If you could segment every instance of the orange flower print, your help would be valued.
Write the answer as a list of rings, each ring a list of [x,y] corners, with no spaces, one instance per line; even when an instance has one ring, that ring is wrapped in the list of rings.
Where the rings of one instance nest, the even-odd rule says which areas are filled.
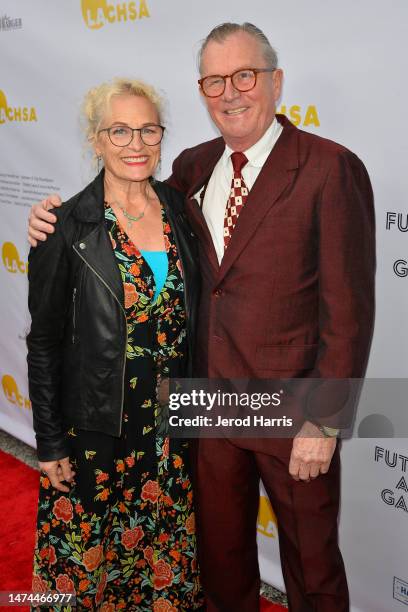
[[[119,511],[122,513],[126,513],[127,511],[126,505],[122,502],[120,502],[119,505]]]
[[[134,285],[130,283],[125,282],[124,285],[125,307],[127,309],[131,307],[131,306],[135,304],[138,298],[138,294]]]
[[[164,543],[168,541],[170,536],[168,535],[170,534],[161,533],[163,534],[160,534],[158,539],[160,543]]]
[[[50,532],[50,524],[48,523],[44,523],[41,528],[43,532],[44,533],[46,534]]]
[[[172,570],[170,565],[161,558],[157,563],[154,564],[153,569],[154,576],[153,579],[154,589],[160,590],[172,584],[174,578],[174,574]]]
[[[73,517],[73,508],[72,504],[70,500],[64,496],[62,496],[56,500],[53,506],[53,513],[56,518],[63,521],[67,524]]]
[[[195,533],[195,513],[193,512],[187,519],[185,524],[186,526],[186,531],[188,535],[191,535]]]
[[[50,545],[49,547],[45,547],[41,550],[39,554],[41,559],[46,559],[51,566],[57,562],[55,550],[54,546]]]
[[[124,495],[125,500],[130,501],[132,500],[133,494],[131,490],[127,490],[126,488],[123,492],[123,497]]]
[[[88,596],[83,599],[82,603],[85,608],[91,608],[93,604],[92,599]]]
[[[169,438],[167,437],[164,442],[162,449],[162,454],[164,458],[168,458],[169,456]]]
[[[115,605],[116,604],[104,602],[100,608],[100,612],[115,612]]]
[[[82,579],[79,583],[79,591],[86,591],[88,588],[90,584],[90,581],[87,579]]]
[[[107,582],[107,572],[104,572],[101,577],[100,581],[98,585],[95,597],[95,601],[98,606],[101,603],[106,586]]]
[[[73,582],[69,577],[67,574],[60,574],[56,579],[56,586],[57,590],[61,593],[75,593],[74,583]]]
[[[173,462],[174,467],[177,468],[181,467],[183,465],[183,461],[181,457],[180,456],[176,456]]]
[[[108,499],[110,491],[106,488],[104,488],[97,496],[98,499],[102,501],[106,501]]]
[[[169,251],[171,247],[171,244],[169,239],[167,235],[164,235],[164,243],[166,252],[170,252]]]
[[[137,321],[141,323],[147,321],[148,319],[148,315],[146,313],[142,313],[138,318],[137,316]]]
[[[123,461],[121,460],[120,460],[116,462],[116,471],[119,472],[123,473],[125,470],[125,465]]]
[[[157,500],[159,495],[159,486],[157,482],[158,481],[148,480],[144,485],[141,492],[141,500],[145,501],[149,500],[154,503],[158,501]]]
[[[50,485],[50,480],[45,476],[41,476],[40,479],[41,486],[46,489],[49,489]]]
[[[153,612],[177,612],[177,609],[168,601],[163,598],[158,598],[153,604]]]
[[[166,333],[162,332],[164,333],[159,333],[157,336],[157,341],[158,339],[159,344],[163,346],[165,344],[166,340]]]
[[[105,556],[107,560],[111,561],[112,560],[116,558],[117,558],[117,554],[112,550],[111,550],[107,552]]]
[[[131,456],[125,458],[125,462],[128,467],[133,467],[135,463],[135,458]]]
[[[35,593],[44,593],[48,591],[49,590],[47,582],[35,574],[33,577],[32,584],[32,591]]]
[[[142,257],[140,252],[136,247],[136,246],[129,241],[128,242],[124,242],[122,245],[123,249],[126,253],[129,256],[133,255],[138,258]]]
[[[180,552],[175,550],[171,550],[169,553],[170,556],[178,562],[179,562],[181,558],[181,554]]]
[[[135,528],[124,531],[121,535],[121,541],[126,550],[131,550],[135,548],[144,535],[143,529],[139,526],[135,527]]]
[[[135,277],[139,277],[141,272],[140,271],[140,267],[136,264],[132,264],[129,269],[129,273],[133,276]]]
[[[109,475],[106,473],[102,472],[98,474],[96,478],[96,483],[99,484],[103,482],[104,482],[109,479]]]
[[[83,506],[81,504],[77,503],[75,505],[75,512],[78,514],[83,514],[84,512]]]
[[[83,522],[80,523],[81,530],[82,530],[85,537],[88,538],[91,532],[91,525],[87,523]]]
[[[144,555],[144,557],[148,562],[151,567],[153,564],[153,548],[150,546],[149,546],[145,548],[143,553]]]
[[[165,224],[163,229],[165,234],[169,234],[171,230],[169,223],[167,223]]]
[[[103,549],[102,545],[97,545],[95,546],[88,549],[90,550],[85,551],[83,555],[83,563],[87,571],[91,572],[98,568],[103,558]]]

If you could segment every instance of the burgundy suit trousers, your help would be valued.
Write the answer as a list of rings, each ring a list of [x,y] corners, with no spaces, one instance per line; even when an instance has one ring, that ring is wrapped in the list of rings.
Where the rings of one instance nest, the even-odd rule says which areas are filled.
[[[308,483],[294,481],[287,469],[293,440],[273,440],[270,444],[276,447],[276,454],[267,455],[240,448],[228,439],[204,439],[192,443],[193,474],[196,498],[199,555],[203,584],[207,599],[207,612],[257,612],[259,608],[259,591],[260,583],[257,552],[256,531],[259,496],[259,479],[261,478],[277,516],[282,569],[287,591],[290,612],[349,612],[348,590],[343,561],[337,542],[337,518],[339,499],[339,482],[340,472],[338,447],[333,457],[329,472]]]

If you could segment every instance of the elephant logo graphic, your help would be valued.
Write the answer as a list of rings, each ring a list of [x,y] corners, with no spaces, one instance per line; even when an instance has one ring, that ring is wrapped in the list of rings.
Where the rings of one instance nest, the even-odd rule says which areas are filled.
[[[16,382],[13,377],[7,374],[2,377],[2,383],[3,391],[8,401],[12,403],[21,407],[24,405],[24,398],[20,393]]]
[[[272,538],[277,538],[277,521],[276,517],[269,500],[266,496],[261,495],[260,498],[258,514],[258,522],[257,526],[258,532],[267,537]]]
[[[90,29],[100,29],[104,25],[105,21],[108,17],[108,4],[106,0],[81,0],[81,5],[83,17],[85,22]]]
[[[6,97],[3,91],[1,89],[0,91],[0,124],[4,124],[7,118],[8,105]]]
[[[21,260],[17,248],[13,243],[9,242],[4,242],[2,249],[2,255],[3,263],[8,272],[15,273],[19,270],[22,274],[27,272],[27,264]]]

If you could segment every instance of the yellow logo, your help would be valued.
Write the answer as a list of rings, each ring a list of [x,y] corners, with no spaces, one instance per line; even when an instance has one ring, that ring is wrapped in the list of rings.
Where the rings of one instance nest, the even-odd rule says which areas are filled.
[[[14,405],[23,408],[30,410],[31,408],[31,403],[29,399],[23,396],[20,392],[17,384],[14,378],[11,375],[5,374],[2,379],[2,385],[4,394],[7,400]]]
[[[269,500],[266,496],[260,496],[259,508],[258,513],[258,522],[257,526],[258,532],[267,537],[272,538],[277,538],[278,534],[277,529],[277,520]]]
[[[26,122],[37,121],[37,116],[35,108],[26,106],[22,107],[13,107],[9,106],[7,101],[6,96],[2,90],[0,90],[0,124],[3,124],[7,121],[13,121]]]
[[[28,262],[21,261],[19,253],[16,247],[13,243],[9,242],[4,242],[2,249],[2,257],[3,263],[7,271],[11,273],[17,273],[18,271],[24,274],[28,273]]]
[[[105,24],[119,22],[133,21],[147,17],[151,17],[147,5],[147,0],[142,0],[126,2],[116,0],[112,4],[105,0],[81,0],[81,6],[83,18],[86,24],[89,28],[94,30],[102,28]]]
[[[312,125],[316,127],[320,127],[320,122],[317,110],[315,105],[309,105],[304,112],[301,107],[297,105],[295,105],[288,107],[286,105],[282,105],[277,112],[286,115],[295,126],[301,125],[305,127]]]

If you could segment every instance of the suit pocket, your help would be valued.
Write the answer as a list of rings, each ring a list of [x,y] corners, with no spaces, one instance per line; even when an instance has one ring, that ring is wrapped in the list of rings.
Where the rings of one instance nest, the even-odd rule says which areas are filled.
[[[266,345],[258,346],[256,350],[256,367],[259,369],[278,371],[294,371],[312,369],[315,364],[318,348],[318,344],[312,344],[308,345]]]

